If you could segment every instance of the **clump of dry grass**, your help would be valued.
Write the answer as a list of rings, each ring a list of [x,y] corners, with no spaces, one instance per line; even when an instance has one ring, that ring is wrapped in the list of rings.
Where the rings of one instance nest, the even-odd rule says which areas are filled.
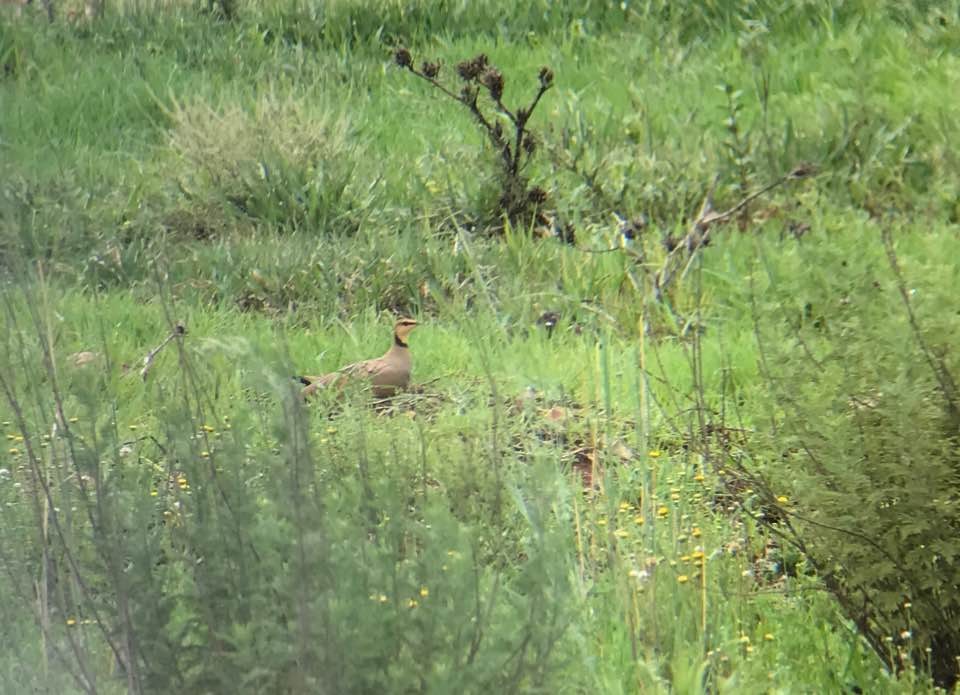
[[[358,166],[363,159],[362,145],[343,117],[291,97],[267,95],[248,106],[234,102],[217,108],[203,100],[175,104],[167,111],[172,124],[169,147],[173,155],[171,175],[191,211],[243,217],[254,222],[267,222],[281,230],[326,233],[353,232],[366,205],[357,192]],[[208,230],[222,227],[222,220],[212,219],[210,224],[199,225]],[[198,226],[194,214],[191,223]]]

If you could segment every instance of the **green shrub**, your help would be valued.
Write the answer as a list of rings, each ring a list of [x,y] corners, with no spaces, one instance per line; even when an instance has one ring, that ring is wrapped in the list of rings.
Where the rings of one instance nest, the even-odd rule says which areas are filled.
[[[346,404],[340,416],[309,418],[276,356],[252,354],[240,341],[211,340],[191,349],[189,334],[171,341],[144,385],[134,374],[118,375],[107,343],[96,361],[82,366],[54,352],[42,332],[46,315],[8,294],[7,304],[0,411],[11,448],[2,454],[0,566],[12,582],[3,586],[5,635],[29,638],[24,653],[43,643],[47,660],[79,690],[91,691],[110,666],[129,692],[382,692],[562,689],[571,646],[565,632],[580,606],[571,585],[574,559],[569,507],[541,490],[563,491],[566,484],[550,460],[505,477],[487,477],[477,496],[497,502],[475,514],[463,514],[459,500],[433,478],[457,465],[496,468],[482,444],[473,447],[479,458],[458,463],[422,454],[417,422],[404,417],[378,419],[363,403]],[[248,395],[260,408],[239,404],[226,412],[216,398],[223,369],[237,359],[246,364]],[[31,680],[13,672],[4,683],[21,686]],[[126,408],[116,409],[114,396],[125,393]],[[33,605],[41,617],[30,628]]]
[[[771,481],[766,501],[778,507],[773,497],[785,493],[793,502],[783,510],[789,525],[785,533],[797,543],[863,635],[891,668],[916,668],[947,688],[957,680],[957,656],[960,652],[960,522],[960,422],[955,377],[960,366],[951,348],[960,338],[960,327],[953,299],[957,270],[948,266],[960,248],[954,241],[905,228],[885,248],[878,231],[868,226],[836,243],[802,243],[772,251],[787,257],[776,264],[763,256],[751,275],[756,284],[756,322],[771,399],[773,452],[782,452],[782,460],[762,468]]]

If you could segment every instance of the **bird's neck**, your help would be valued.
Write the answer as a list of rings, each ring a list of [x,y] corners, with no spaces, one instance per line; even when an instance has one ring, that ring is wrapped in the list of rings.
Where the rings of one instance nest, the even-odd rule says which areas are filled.
[[[395,365],[409,365],[411,358],[411,352],[405,342],[401,339],[395,339],[394,343],[383,357]]]
[[[394,335],[394,347],[399,348],[408,348],[408,344],[396,333]]]

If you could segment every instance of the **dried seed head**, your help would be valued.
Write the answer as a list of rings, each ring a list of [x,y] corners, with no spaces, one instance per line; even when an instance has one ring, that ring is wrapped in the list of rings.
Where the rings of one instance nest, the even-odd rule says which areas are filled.
[[[628,240],[632,240],[639,237],[646,229],[648,225],[647,217],[642,213],[630,219],[623,217],[617,213],[614,213],[619,222],[619,230],[624,239]]]
[[[394,54],[394,59],[397,65],[404,68],[411,68],[413,63],[412,55],[409,50],[403,47],[399,47]]]
[[[646,216],[642,214],[630,220],[622,220],[620,227],[621,233],[625,239],[632,240],[639,237],[648,225]]]
[[[816,174],[817,172],[816,166],[810,163],[804,162],[795,166],[788,175],[789,178],[796,179],[806,178]]]
[[[540,205],[546,202],[548,198],[547,192],[539,186],[531,188],[528,192],[528,198],[529,202],[536,205]]]
[[[558,323],[561,317],[560,312],[550,311],[545,311],[537,320],[535,324],[545,326],[549,337],[551,335],[553,330]]]
[[[486,69],[489,63],[487,56],[484,54],[480,54],[469,60],[463,61],[457,65],[457,69],[459,76],[466,81],[471,81],[477,79]]]
[[[439,62],[434,62],[424,61],[421,68],[422,73],[428,78],[433,79],[437,77],[440,71],[441,66]]]
[[[547,66],[542,66],[539,72],[539,80],[542,88],[546,89],[552,85],[554,77],[553,71]]]
[[[537,142],[535,138],[532,133],[526,131],[522,144],[523,148],[526,153],[530,155],[534,153],[537,147]]]
[[[494,101],[498,101],[502,98],[504,86],[504,79],[501,73],[495,69],[492,68],[485,71],[480,78],[481,83],[488,89],[491,97]]]
[[[474,79],[475,75],[472,70],[473,65],[472,61],[462,61],[457,64],[456,70],[461,79],[468,81]]]

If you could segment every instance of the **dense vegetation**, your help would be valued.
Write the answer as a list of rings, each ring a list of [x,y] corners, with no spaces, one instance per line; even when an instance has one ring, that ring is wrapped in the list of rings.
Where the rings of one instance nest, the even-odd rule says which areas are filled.
[[[960,305],[960,167],[952,143],[960,140],[960,4],[956,2],[632,2],[406,3],[390,0],[163,3],[109,2],[89,20],[66,0],[20,13],[0,5],[0,266],[4,328],[0,352],[0,691],[5,692],[916,692],[956,689],[960,654]],[[290,374],[321,372],[386,349],[394,315],[415,315],[413,389],[375,408],[361,389],[302,403]]]

